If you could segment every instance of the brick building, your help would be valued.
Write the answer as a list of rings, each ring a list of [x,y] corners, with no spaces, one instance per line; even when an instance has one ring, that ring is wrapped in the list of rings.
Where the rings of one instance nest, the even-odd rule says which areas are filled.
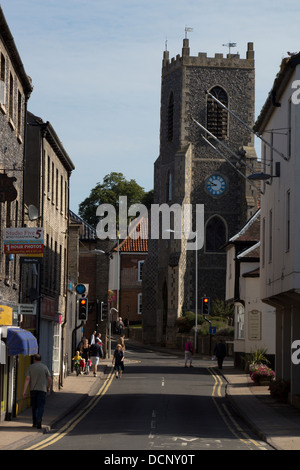
[[[112,256],[110,262],[110,274],[109,287],[115,294],[110,306],[118,309],[118,316],[121,316],[125,324],[135,324],[142,323],[143,316],[142,301],[143,266],[148,254],[148,217],[145,216],[135,219],[130,227],[128,236],[115,245],[112,251]],[[113,320],[117,320],[117,316],[114,312]]]
[[[71,324],[66,322],[67,312],[67,272],[68,248],[69,192],[70,176],[75,167],[51,124],[28,112],[27,120],[28,124],[27,134],[26,161],[24,177],[24,201],[27,207],[34,206],[37,212],[36,220],[27,222],[28,225],[36,225],[44,229],[44,255],[39,262],[23,267],[22,297],[25,303],[33,299],[37,306],[37,314],[35,318],[24,318],[24,326],[30,327],[29,322],[33,320],[39,345],[39,349],[44,361],[53,375],[54,388],[58,387],[63,374],[63,346],[62,339],[64,335],[62,330]]]
[[[101,301],[107,305],[108,297],[109,263],[110,263],[109,253],[113,246],[115,241],[107,240],[101,240],[97,238],[96,230],[88,224],[76,214],[70,211],[69,235],[70,239],[69,264],[69,280],[72,287],[69,293],[70,304],[72,305],[72,316],[74,323],[74,334],[69,349],[74,354],[76,346],[83,336],[89,339],[94,330],[101,333],[105,351],[106,351],[108,324],[107,325],[107,314],[101,318]],[[82,324],[77,317],[77,310],[75,288],[80,283],[88,285],[88,320]]]
[[[4,254],[4,228],[22,227],[24,222],[23,197],[23,173],[25,157],[26,115],[27,106],[32,90],[32,83],[30,78],[26,73],[13,38],[0,6],[0,416],[1,420],[14,414],[16,409],[15,392],[17,377],[17,371],[21,371],[21,364],[18,360],[18,356],[11,355],[6,343],[9,326],[18,324],[18,307],[20,292],[20,274],[19,255]]]
[[[254,122],[254,94],[255,76],[253,44],[249,42],[245,59],[240,58],[239,54],[217,54],[211,59],[204,52],[194,57],[190,55],[189,41],[186,37],[183,41],[182,55],[170,60],[168,51],[164,51],[162,66],[161,99],[160,152],[154,166],[154,202],[158,204],[178,205],[191,204],[194,210],[197,204],[204,204],[204,247],[197,252],[198,270],[198,312],[201,296],[205,295],[215,299],[225,299],[226,259],[225,251],[220,248],[257,209],[257,191],[245,178],[257,161],[251,132],[216,102],[215,97],[251,127]],[[185,239],[175,239],[172,235],[167,240],[161,232],[159,240],[149,240],[149,254],[144,267],[143,326],[144,341],[174,345],[176,332],[175,321],[184,311],[195,310],[196,289],[195,284],[195,271],[196,259],[194,250],[187,251]],[[235,155],[220,145],[220,141],[230,148]],[[175,220],[171,221],[171,229],[175,228]],[[205,132],[196,122],[205,126]],[[207,131],[219,139],[213,139]]]

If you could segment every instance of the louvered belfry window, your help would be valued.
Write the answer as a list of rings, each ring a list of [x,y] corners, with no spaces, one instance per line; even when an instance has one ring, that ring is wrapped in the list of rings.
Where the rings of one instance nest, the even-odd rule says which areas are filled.
[[[208,94],[207,105],[207,129],[216,137],[220,140],[224,140],[228,134],[228,111],[223,108],[212,98]],[[223,88],[217,86],[210,90],[210,93],[214,96],[223,104],[228,108],[228,98],[226,93]]]

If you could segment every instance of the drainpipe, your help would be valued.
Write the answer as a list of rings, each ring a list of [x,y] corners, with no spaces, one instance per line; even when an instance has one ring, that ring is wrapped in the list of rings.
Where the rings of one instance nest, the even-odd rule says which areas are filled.
[[[73,329],[72,334],[72,354],[75,350],[76,345],[75,341],[76,337],[76,332],[79,328],[83,327],[84,322],[82,321],[78,326]],[[73,370],[73,361],[72,363],[72,372]]]

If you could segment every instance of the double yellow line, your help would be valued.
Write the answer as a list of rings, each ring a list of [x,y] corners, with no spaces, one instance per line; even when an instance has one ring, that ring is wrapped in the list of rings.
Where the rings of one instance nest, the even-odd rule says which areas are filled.
[[[260,443],[250,438],[250,437],[240,426],[234,418],[228,409],[225,403],[222,403],[222,407],[221,407],[215,397],[222,397],[221,391],[223,383],[221,376],[216,373],[215,369],[211,368],[208,368],[209,373],[214,377],[214,383],[212,393],[212,398],[217,409],[224,422],[231,432],[238,440],[242,442],[250,448],[251,444],[256,446],[261,450],[267,450],[259,444]]]
[[[97,393],[91,400],[86,407],[82,409],[70,420],[58,431],[46,439],[42,442],[34,445],[24,450],[40,450],[53,444],[63,438],[72,431],[83,418],[96,406],[100,399],[104,396],[108,389],[114,377],[113,369],[111,369],[110,373],[102,386]]]

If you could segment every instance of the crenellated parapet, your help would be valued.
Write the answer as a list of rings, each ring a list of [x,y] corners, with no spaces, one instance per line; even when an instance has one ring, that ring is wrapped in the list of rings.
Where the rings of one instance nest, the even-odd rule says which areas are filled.
[[[169,55],[169,51],[165,50],[163,54],[162,69],[163,74],[173,70],[178,67],[185,66],[219,67],[222,68],[246,68],[244,69],[254,68],[254,53],[253,42],[249,42],[247,46],[246,58],[241,58],[239,54],[228,54],[224,56],[222,53],[216,53],[214,57],[207,57],[207,53],[199,52],[197,56],[190,56],[189,39],[185,38],[183,41],[182,55],[178,54],[170,60]]]

